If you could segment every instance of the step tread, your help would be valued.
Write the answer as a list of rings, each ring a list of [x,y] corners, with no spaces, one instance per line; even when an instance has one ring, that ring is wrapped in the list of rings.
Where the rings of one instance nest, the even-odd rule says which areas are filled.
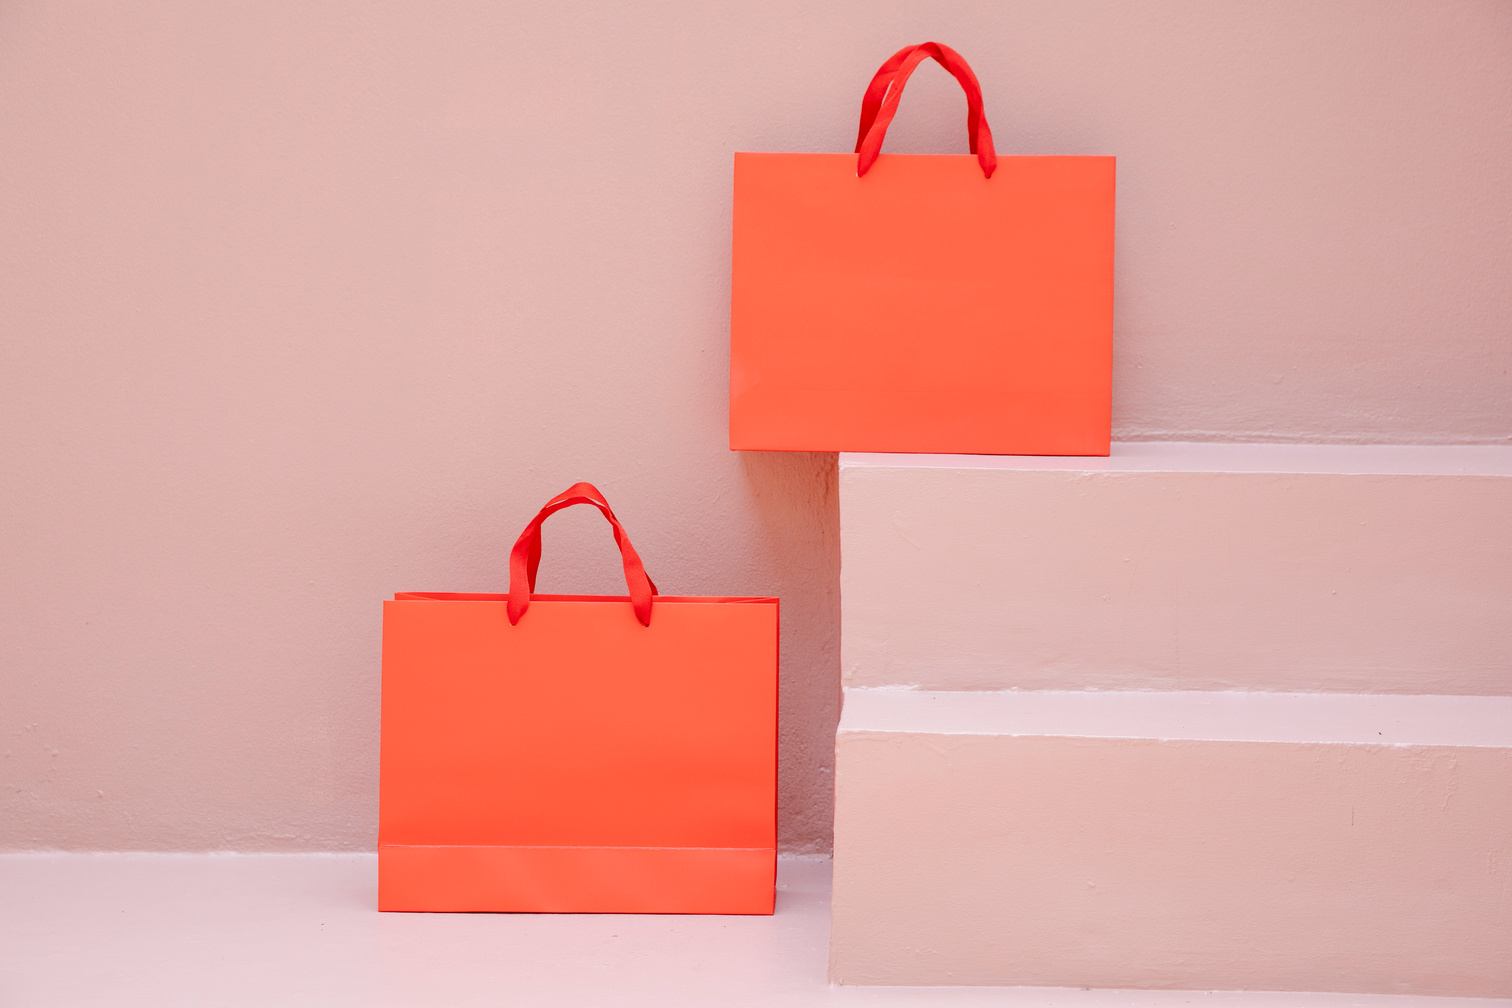
[[[846,689],[839,732],[954,734],[1259,742],[1512,748],[1512,697],[1208,691],[933,691],[880,688]]]
[[[1512,477],[1512,445],[1427,445],[1168,442],[1114,442],[1109,457],[1015,456],[875,453],[840,453],[841,469],[890,468],[946,468],[1099,472],[1167,472],[1280,473],[1366,475],[1444,475]]]

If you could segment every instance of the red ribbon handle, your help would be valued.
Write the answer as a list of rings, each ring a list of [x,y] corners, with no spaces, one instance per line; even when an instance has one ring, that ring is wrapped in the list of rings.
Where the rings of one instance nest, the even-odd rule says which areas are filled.
[[[978,80],[965,60],[953,50],[939,43],[927,42],[899,50],[880,67],[864,95],[856,151],[858,156],[857,176],[865,176],[879,156],[886,132],[897,110],[905,83],[918,64],[928,58],[933,58],[955,77],[965,91],[968,104],[967,128],[970,153],[976,155],[985,177],[990,178],[995,170],[997,159],[990,130],[983,111],[983,101]]]
[[[507,613],[510,624],[516,626],[529,607],[541,557],[541,528],[545,519],[558,510],[578,504],[591,504],[603,513],[612,526],[615,542],[619,549],[631,603],[637,619],[644,627],[650,624],[653,597],[658,593],[654,584],[646,573],[642,562],[604,496],[592,484],[580,482],[550,500],[527,526],[513,546],[510,556],[510,577]]]

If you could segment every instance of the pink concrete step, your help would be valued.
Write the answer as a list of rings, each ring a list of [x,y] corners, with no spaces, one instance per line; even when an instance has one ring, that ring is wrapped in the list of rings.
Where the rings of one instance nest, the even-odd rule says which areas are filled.
[[[1483,695],[1512,694],[1512,446],[1380,446],[1124,443],[1108,458],[1061,458],[843,454],[840,460],[843,668],[847,686],[908,686],[926,689],[1217,689]]]
[[[947,692],[848,689],[837,739],[837,799],[831,978],[847,984],[982,984],[1111,988],[1248,989],[1512,997],[1512,697],[1185,692]]]

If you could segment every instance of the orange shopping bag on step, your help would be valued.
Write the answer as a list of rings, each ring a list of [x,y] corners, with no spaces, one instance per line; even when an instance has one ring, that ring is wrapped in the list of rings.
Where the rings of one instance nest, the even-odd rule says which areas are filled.
[[[936,42],[906,47],[882,65],[864,96],[856,154],[735,154],[731,332],[730,448],[747,449],[1008,454],[1108,455],[1110,431],[1115,162],[1112,157],[997,157],[976,77],[958,53]],[[926,57],[939,61],[966,89],[971,156],[879,154],[910,72]]]
[[[660,596],[605,498],[590,484],[580,483],[551,500],[529,524],[511,551],[509,595],[403,593],[384,603],[379,838],[379,910],[770,914],[774,898],[778,599]],[[533,595],[543,522],[554,511],[579,503],[593,504],[609,520],[622,558],[629,596]]]

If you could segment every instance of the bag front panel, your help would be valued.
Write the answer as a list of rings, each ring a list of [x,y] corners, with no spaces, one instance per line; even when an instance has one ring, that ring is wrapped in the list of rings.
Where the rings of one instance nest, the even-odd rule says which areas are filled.
[[[884,154],[864,179],[856,177],[853,155],[737,154],[731,331],[731,447],[771,449],[1106,454],[1110,428],[1114,159],[1094,157],[1003,157],[993,178],[984,178],[974,157]]]
[[[625,601],[534,601],[517,626],[509,626],[503,602],[413,601],[385,602],[380,844],[701,847],[772,847],[775,843],[777,608],[775,603],[659,602],[649,627],[640,626]]]

